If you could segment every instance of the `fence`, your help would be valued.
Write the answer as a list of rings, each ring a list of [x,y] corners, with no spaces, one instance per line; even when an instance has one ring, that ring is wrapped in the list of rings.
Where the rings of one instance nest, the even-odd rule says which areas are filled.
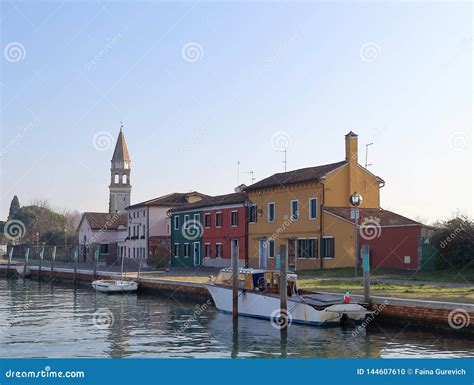
[[[77,250],[77,245],[61,245],[53,246],[55,245],[27,244],[21,244],[19,245],[8,245],[7,255],[9,253],[11,248],[13,248],[13,258],[24,258],[27,249],[29,249],[29,259],[39,259],[41,250],[42,250],[44,246],[44,252],[43,256],[44,260],[51,260],[54,248],[56,247],[56,261],[61,261],[68,262],[73,260],[75,250]]]

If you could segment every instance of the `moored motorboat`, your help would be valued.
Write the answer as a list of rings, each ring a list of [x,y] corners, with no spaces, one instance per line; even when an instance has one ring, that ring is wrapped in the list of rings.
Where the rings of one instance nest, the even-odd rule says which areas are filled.
[[[289,322],[320,326],[336,326],[346,322],[361,323],[370,312],[363,305],[356,303],[348,303],[341,296],[315,292],[303,292],[297,289],[297,275],[293,273],[287,273],[287,309]],[[280,315],[280,272],[275,270],[249,269],[240,268],[238,274],[239,287],[238,306],[238,315],[275,320],[278,324]],[[228,313],[232,313],[232,270],[227,268],[220,271],[217,277],[206,284],[207,289],[211,295],[218,310]]]
[[[120,293],[133,292],[138,289],[138,283],[133,281],[115,280],[97,280],[92,282],[92,286],[96,291],[108,293]]]

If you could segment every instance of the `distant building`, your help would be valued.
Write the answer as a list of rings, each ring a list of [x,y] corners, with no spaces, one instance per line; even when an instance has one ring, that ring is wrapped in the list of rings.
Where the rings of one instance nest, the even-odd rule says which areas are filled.
[[[126,208],[127,220],[127,235],[124,241],[119,243],[119,250],[127,258],[144,260],[148,258],[152,258],[160,265],[164,266],[169,264],[171,232],[170,223],[170,219],[167,213],[170,209],[183,206],[187,204],[194,203],[208,196],[198,192],[190,192],[188,193],[173,193],[135,204]]]
[[[246,195],[242,193],[229,194],[205,198],[198,202],[189,204],[170,210],[171,218],[171,266],[196,266],[229,267],[231,263],[231,257],[234,252],[238,252],[240,266],[245,266],[247,251],[247,239],[246,235],[247,221]]]
[[[131,167],[131,161],[124,135],[121,127],[111,162],[111,179],[109,187],[110,194],[109,201],[109,213],[122,212],[130,205],[131,197],[131,190],[132,188],[130,179]]]
[[[96,250],[99,250],[99,265],[113,264],[117,259],[117,245],[120,239],[125,239],[127,232],[127,215],[124,213],[107,213],[85,212],[82,217],[78,229],[78,233],[80,250],[79,259],[82,261],[93,262],[95,256]]]

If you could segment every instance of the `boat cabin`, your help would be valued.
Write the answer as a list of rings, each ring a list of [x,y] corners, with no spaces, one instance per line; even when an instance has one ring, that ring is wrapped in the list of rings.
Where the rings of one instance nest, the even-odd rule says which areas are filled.
[[[260,292],[267,294],[271,293],[276,294],[280,294],[280,271],[276,270],[252,269],[247,269],[239,268],[238,275],[239,289]],[[213,284],[232,287],[233,275],[232,269],[228,268],[221,270],[215,279]],[[288,297],[297,293],[297,284],[296,286],[297,275],[293,273],[287,273],[287,289]]]

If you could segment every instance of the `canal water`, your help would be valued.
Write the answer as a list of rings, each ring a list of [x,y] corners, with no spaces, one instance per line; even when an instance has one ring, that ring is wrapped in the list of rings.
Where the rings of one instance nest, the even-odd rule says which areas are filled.
[[[71,286],[26,280],[8,280],[0,277],[0,357],[190,357],[205,358],[228,357],[468,357],[474,357],[474,341],[468,339],[443,336],[436,332],[417,331],[405,326],[394,327],[380,326],[375,322],[365,330],[335,328],[325,329],[295,325],[289,327],[286,341],[280,339],[280,331],[274,328],[269,321],[239,318],[238,334],[233,333],[231,316],[217,312],[212,304],[202,300],[191,301],[178,297],[168,298],[149,295],[109,295],[96,293],[84,285],[77,288]]]

